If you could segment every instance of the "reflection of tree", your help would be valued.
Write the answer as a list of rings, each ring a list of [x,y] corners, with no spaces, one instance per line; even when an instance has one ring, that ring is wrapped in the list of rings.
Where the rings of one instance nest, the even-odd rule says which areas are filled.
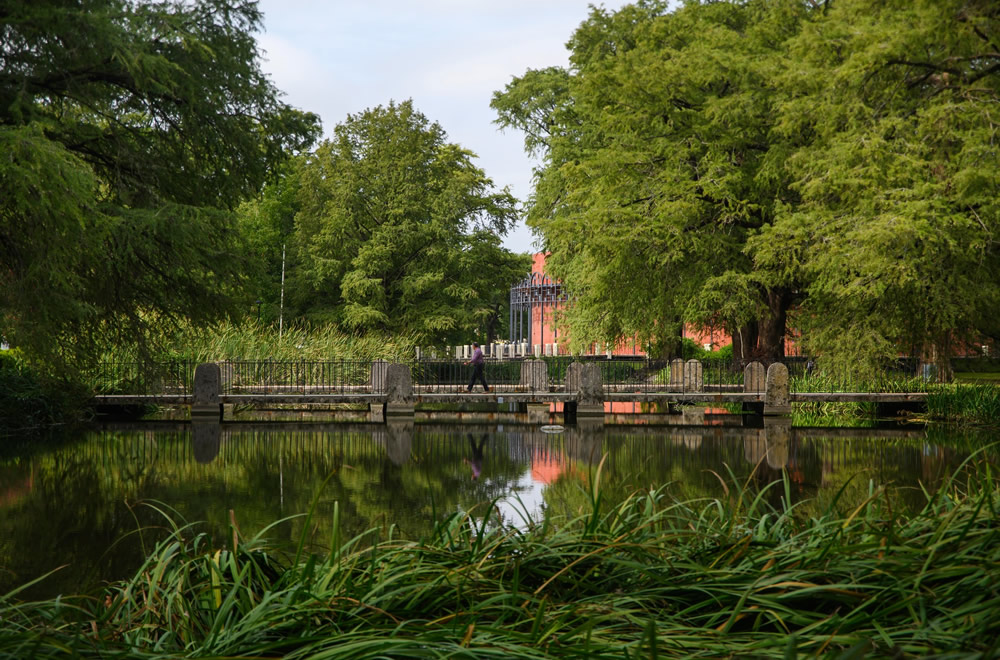
[[[820,515],[828,509],[838,488],[846,486],[840,501],[846,506],[863,501],[869,495],[869,483],[891,485],[900,510],[915,510],[925,503],[918,480],[932,488],[954,470],[961,460],[961,452],[938,448],[931,457],[920,440],[889,440],[877,438],[878,431],[870,431],[871,437],[844,438],[800,437],[793,428],[786,437],[766,438],[763,430],[714,428],[694,431],[688,427],[639,436],[611,429],[605,431],[603,446],[606,455],[600,481],[603,500],[607,509],[634,492],[667,485],[666,493],[679,500],[732,497],[741,490],[749,500],[763,492],[763,501],[777,509],[784,507],[784,480],[787,474],[791,499],[800,516]],[[562,478],[544,491],[548,512],[559,515],[578,515],[590,511],[591,502],[587,489],[597,465],[592,461],[577,459],[571,473],[585,475],[584,479]],[[581,455],[569,446],[569,456]]]
[[[608,508],[634,492],[668,484],[668,494],[679,499],[724,497],[720,475],[730,490],[744,487],[754,496],[788,472],[793,502],[803,502],[801,515],[820,513],[829,505],[835,491],[846,484],[842,502],[855,504],[867,497],[869,482],[899,486],[893,495],[903,508],[922,505],[918,479],[930,488],[958,465],[965,452],[931,446],[919,440],[866,438],[801,437],[793,428],[777,466],[747,460],[747,440],[754,431],[740,428],[686,429],[571,429],[554,437],[529,429],[490,433],[481,445],[482,428],[473,434],[484,455],[481,479],[469,479],[469,442],[464,427],[410,427],[396,440],[398,452],[392,454],[378,431],[325,432],[309,429],[279,432],[261,428],[236,432],[223,427],[217,455],[208,465],[196,461],[190,431],[93,433],[71,443],[34,446],[27,455],[0,457],[0,492],[13,493],[0,502],[0,590],[18,584],[44,571],[69,564],[39,590],[46,593],[67,592],[133,571],[141,558],[140,539],[151,544],[164,521],[154,509],[136,503],[155,500],[175,509],[185,521],[201,521],[219,544],[229,537],[229,513],[232,509],[244,534],[252,534],[282,517],[309,511],[320,484],[326,481],[308,530],[301,516],[277,526],[269,534],[274,542],[291,548],[303,533],[321,548],[332,538],[333,505],[338,502],[342,539],[349,539],[370,529],[395,524],[394,534],[414,538],[429,534],[436,519],[457,511],[470,511],[480,518],[487,510],[476,506],[500,497],[512,498],[536,456],[557,457],[560,469],[545,477],[544,505],[550,513],[576,515],[590,511],[588,488],[601,461],[601,493]],[[784,488],[768,489],[767,502],[779,507]],[[128,534],[140,527],[148,529],[142,536]]]

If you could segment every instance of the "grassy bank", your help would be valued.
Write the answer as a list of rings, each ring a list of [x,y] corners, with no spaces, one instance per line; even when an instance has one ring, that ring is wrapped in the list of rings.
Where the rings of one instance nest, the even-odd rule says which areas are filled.
[[[258,538],[243,538],[234,517],[231,536],[218,548],[192,526],[181,527],[151,551],[145,565],[131,578],[94,596],[20,604],[15,593],[0,599],[0,655],[19,657],[313,657],[378,658],[595,657],[622,658],[826,655],[907,657],[930,654],[995,654],[1000,648],[1000,530],[997,525],[1000,497],[995,468],[981,457],[929,500],[921,513],[905,519],[893,514],[892,493],[874,489],[865,502],[804,521],[792,510],[768,509],[764,497],[734,486],[722,500],[673,501],[666,490],[638,494],[612,509],[602,504],[598,476],[592,479],[590,513],[574,520],[550,521],[519,531],[497,525],[492,515],[453,514],[422,542],[399,540],[388,529],[347,540],[338,537],[336,506],[328,553],[285,557],[268,552]]]

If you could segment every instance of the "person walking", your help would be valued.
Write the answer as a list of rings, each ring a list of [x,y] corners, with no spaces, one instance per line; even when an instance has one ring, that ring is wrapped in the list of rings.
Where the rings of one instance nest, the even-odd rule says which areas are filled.
[[[478,343],[473,342],[473,353],[470,360],[465,362],[466,366],[471,363],[473,366],[473,373],[467,391],[472,392],[475,383],[477,379],[482,383],[485,393],[490,391],[484,375],[485,359],[482,351]]]

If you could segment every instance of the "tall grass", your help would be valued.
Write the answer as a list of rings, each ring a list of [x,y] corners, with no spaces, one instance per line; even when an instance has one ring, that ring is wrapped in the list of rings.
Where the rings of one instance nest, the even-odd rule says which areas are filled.
[[[178,334],[171,349],[178,356],[195,361],[240,360],[250,361],[277,360],[281,361],[292,360],[318,361],[327,360],[351,360],[368,361],[376,359],[409,358],[414,354],[415,340],[407,336],[388,337],[374,334],[358,335],[347,334],[331,325],[313,327],[295,326],[285,329],[279,334],[278,327],[249,321],[240,325],[224,324],[210,330],[187,330]]]
[[[169,339],[164,341],[157,356],[141,356],[134,348],[116,347],[103,356],[102,363],[121,363],[147,361],[152,357],[164,361],[210,362],[228,360],[251,361],[310,361],[345,360],[368,361],[379,359],[408,359],[413,356],[416,344],[415,339],[409,336],[384,336],[376,334],[355,335],[344,332],[333,326],[292,326],[279,333],[277,326],[247,321],[241,324],[223,323],[212,328],[179,328]]]
[[[928,417],[934,420],[965,424],[1000,424],[1000,386],[983,384],[973,385],[957,384],[959,385],[945,385],[934,388],[928,393],[927,408]]]
[[[722,476],[728,494],[721,499],[676,501],[665,490],[639,492],[615,507],[602,502],[599,468],[591,480],[589,512],[573,520],[537,522],[522,530],[499,526],[491,510],[451,515],[427,538],[416,542],[396,538],[391,528],[341,540],[337,506],[328,551],[316,556],[305,552],[306,532],[293,559],[269,552],[259,536],[244,538],[233,516],[232,535],[218,548],[194,526],[177,526],[168,540],[159,543],[133,577],[91,598],[65,598],[21,604],[12,593],[0,600],[0,655],[19,657],[501,658],[624,658],[823,655],[830,654],[897,656],[964,654],[990,656],[1000,651],[1000,530],[997,525],[1000,495],[994,467],[979,455],[971,469],[963,469],[912,518],[894,515],[892,493],[871,486],[867,500],[844,509],[835,501],[824,516],[802,520],[793,507],[771,508],[763,497]],[[790,502],[788,479],[774,484]],[[315,505],[303,525],[308,531]]]

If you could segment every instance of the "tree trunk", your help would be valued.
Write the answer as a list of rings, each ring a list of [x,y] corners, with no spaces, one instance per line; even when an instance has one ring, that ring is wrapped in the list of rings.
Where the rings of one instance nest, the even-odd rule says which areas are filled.
[[[780,288],[767,291],[768,316],[759,322],[759,337],[755,357],[759,358],[768,362],[780,361],[784,356],[784,339],[786,332],[786,322],[787,310],[792,297],[787,289]]]
[[[733,347],[733,366],[742,369],[745,365],[753,360],[753,356],[755,352],[758,339],[758,326],[757,322],[750,322],[732,333]]]
[[[487,333],[486,344],[491,345],[494,343],[497,335],[498,326],[500,322],[500,310],[495,310],[488,318],[486,329]]]
[[[950,333],[946,332],[935,340],[925,343],[921,355],[921,363],[917,374],[928,380],[941,383],[951,382],[953,375],[950,359],[951,355],[951,340]]]
[[[674,333],[657,342],[657,351],[658,355],[655,357],[670,359],[676,358],[681,356],[682,348],[682,337],[684,333],[684,324],[681,322],[676,324],[670,323],[664,323],[665,327],[674,327]]]

